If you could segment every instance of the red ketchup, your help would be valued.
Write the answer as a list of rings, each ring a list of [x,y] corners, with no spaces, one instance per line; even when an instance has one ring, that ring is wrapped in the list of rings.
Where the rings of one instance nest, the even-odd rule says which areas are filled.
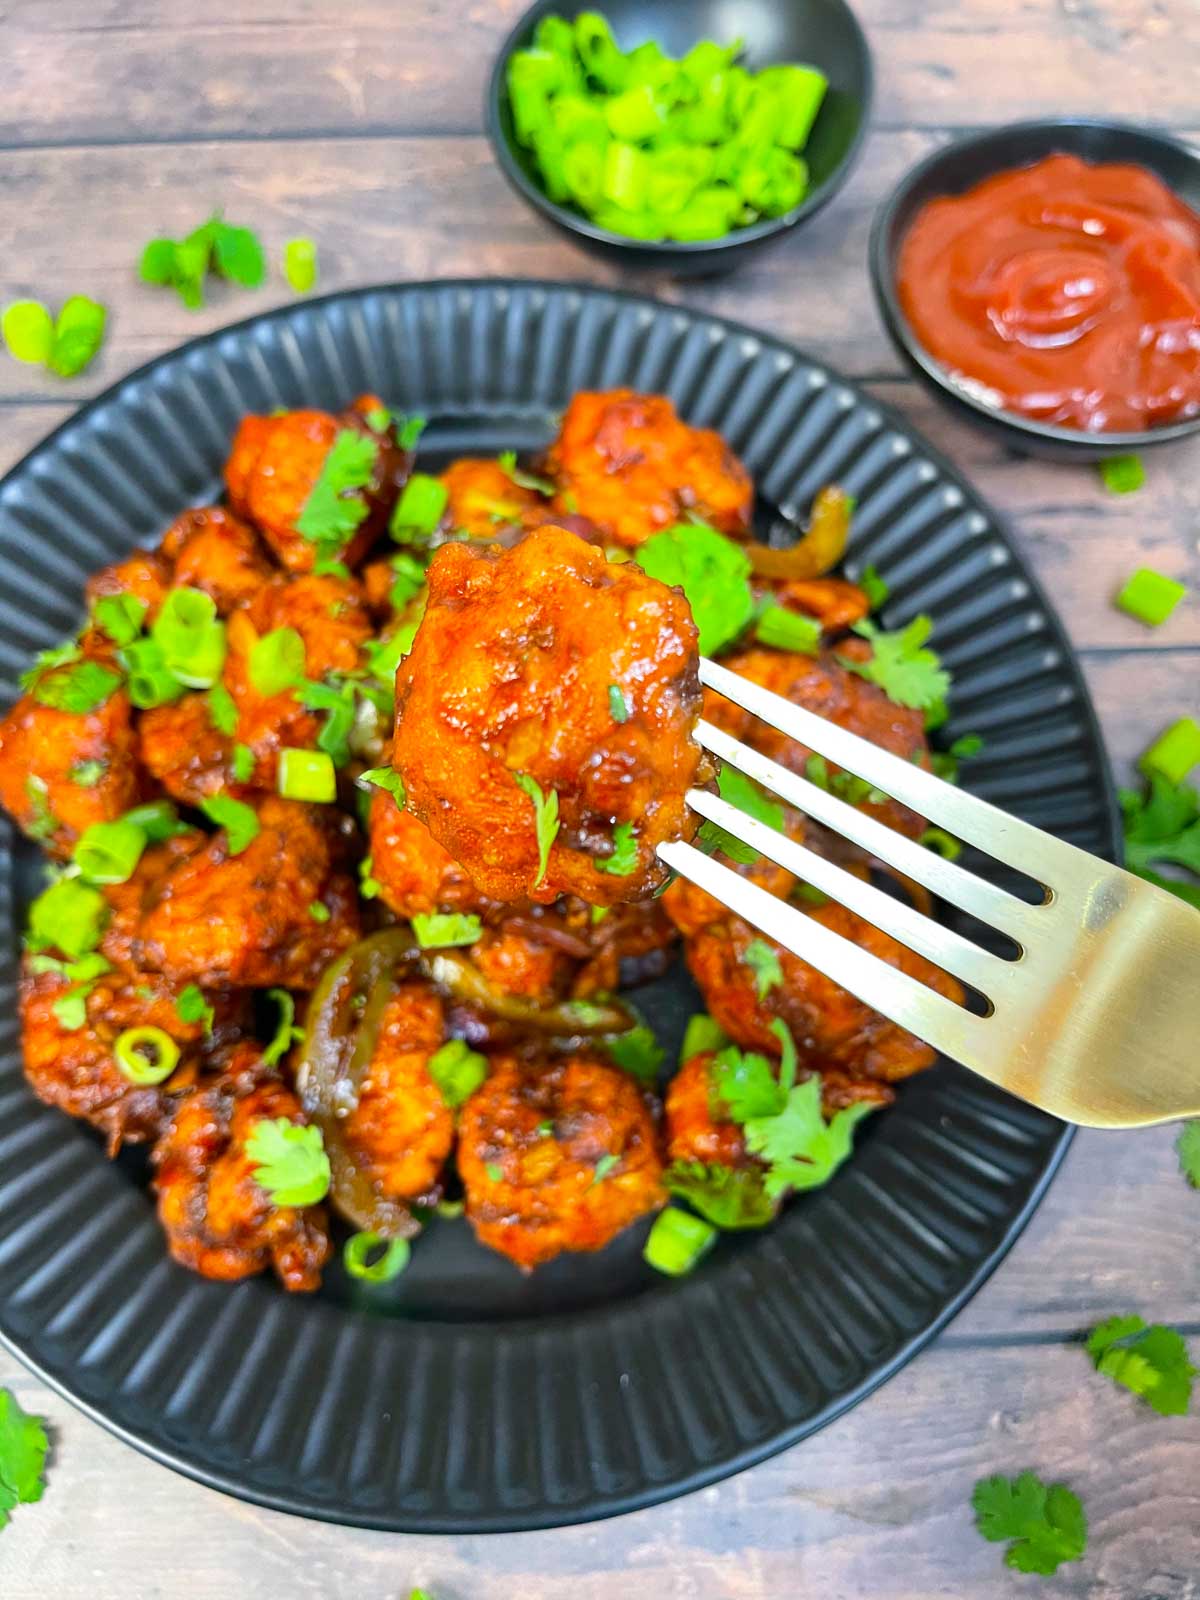
[[[1055,154],[1032,165],[993,176],[961,195],[935,199],[921,208],[902,243],[897,271],[901,307],[920,342],[979,401],[1030,419],[1091,432],[1139,430],[1200,414],[1200,218],[1148,170],[1129,164],[1090,165],[1073,156]]]

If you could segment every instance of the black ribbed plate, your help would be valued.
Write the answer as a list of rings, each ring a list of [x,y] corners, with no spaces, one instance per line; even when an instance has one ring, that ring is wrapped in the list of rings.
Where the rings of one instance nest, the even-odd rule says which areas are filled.
[[[0,924],[7,932],[0,986],[0,1336],[38,1373],[117,1434],[206,1483],[287,1511],[391,1529],[459,1532],[520,1529],[579,1521],[645,1505],[720,1478],[806,1436],[888,1377],[958,1309],[1000,1259],[1040,1198],[1067,1142],[1063,1126],[945,1063],[904,1087],[897,1106],[861,1127],[856,1155],[828,1187],[793,1203],[769,1233],[724,1241],[690,1280],[670,1283],[642,1266],[638,1228],[598,1256],[559,1260],[528,1279],[473,1243],[465,1223],[438,1223],[395,1284],[368,1291],[332,1270],[319,1297],[287,1297],[264,1278],[231,1288],[195,1278],[167,1260],[137,1151],[110,1165],[90,1131],[37,1104],[22,1080],[14,989],[20,887],[36,881],[31,852],[0,839]],[[969,787],[1082,846],[1111,857],[1117,834],[1106,760],[1085,690],[1060,627],[997,521],[947,463],[886,408],[794,349],[710,316],[601,290],[529,281],[408,285],[303,302],[198,341],[146,367],[82,410],[0,484],[0,695],[7,704],[31,655],[77,627],[86,574],[141,542],[153,542],[182,507],[213,497],[233,427],[244,412],[307,404],[336,408],[364,389],[432,420],[426,443],[433,452],[537,447],[574,390],[625,384],[671,395],[686,418],[718,428],[745,459],[765,498],[801,515],[816,488],[833,479],[858,498],[849,570],[873,561],[891,585],[890,625],[926,608],[957,681],[948,735],[984,733],[986,754],[967,768]],[[672,1046],[696,997],[678,976],[638,995]]]

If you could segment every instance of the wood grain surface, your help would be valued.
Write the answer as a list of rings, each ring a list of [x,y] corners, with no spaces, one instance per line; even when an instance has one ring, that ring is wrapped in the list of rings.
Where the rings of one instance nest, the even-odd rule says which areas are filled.
[[[201,9],[178,0],[12,0],[0,7],[0,300],[88,292],[111,306],[111,333],[100,361],[71,385],[0,359],[0,470],[16,461],[88,396],[179,341],[288,299],[277,261],[285,239],[301,233],[319,241],[323,289],[411,277],[523,273],[621,284],[733,316],[790,339],[864,383],[943,448],[1008,520],[1077,644],[1119,774],[1173,717],[1200,709],[1200,605],[1153,634],[1113,610],[1112,594],[1136,565],[1152,565],[1200,587],[1200,447],[1166,447],[1147,457],[1148,487],[1132,498],[1108,496],[1092,471],[1035,464],[999,450],[903,378],[872,307],[864,254],[872,212],[908,167],[956,129],[1054,111],[1112,114],[1167,125],[1200,143],[1200,9],[1194,0],[858,0],[879,77],[874,129],[850,184],[816,221],[732,278],[686,287],[645,274],[618,276],[548,230],[509,193],[480,134],[482,90],[497,44],[522,10],[521,0],[218,0]],[[635,1585],[671,1600],[914,1600],[1042,1594],[1104,1600],[1196,1600],[1200,1595],[1200,1417],[1162,1419],[1093,1373],[1079,1340],[1103,1316],[1132,1309],[1200,1335],[1200,1196],[1181,1181],[1167,1130],[1120,1136],[1081,1133],[1037,1218],[1001,1269],[935,1345],[874,1396],[809,1442],[729,1482],[666,1506],[578,1530],[476,1539],[404,1538],[304,1523],[211,1493],[136,1455],[0,1355],[0,1383],[50,1420],[54,1442],[46,1496],[0,1532],[2,1600],[148,1600],[157,1596],[250,1600],[401,1600],[419,1583],[441,1600],[604,1600]],[[1092,1531],[1087,1560],[1048,1580],[1018,1578],[972,1528],[968,1497],[978,1476],[1028,1467],[1071,1484],[1085,1501]],[[200,314],[136,282],[139,246],[157,232],[184,232],[216,205],[262,232],[276,266],[269,285],[254,295],[218,287]]]

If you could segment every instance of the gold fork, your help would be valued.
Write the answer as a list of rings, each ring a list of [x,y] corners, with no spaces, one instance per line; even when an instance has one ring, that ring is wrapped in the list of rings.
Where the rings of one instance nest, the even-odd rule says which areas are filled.
[[[695,811],[950,973],[985,998],[986,1015],[977,1015],[877,958],[686,843],[660,846],[659,858],[755,927],[900,1025],[1002,1088],[1068,1122],[1107,1128],[1142,1126],[1200,1114],[1200,913],[1171,894],[999,810],[707,659],[701,660],[701,681],[772,726],[891,796],[946,831],[1043,885],[1043,902],[1032,905],[896,832],[703,721],[695,734],[703,748],[948,902],[1008,936],[1020,948],[1016,960],[999,957],[708,792],[692,790],[686,798]]]

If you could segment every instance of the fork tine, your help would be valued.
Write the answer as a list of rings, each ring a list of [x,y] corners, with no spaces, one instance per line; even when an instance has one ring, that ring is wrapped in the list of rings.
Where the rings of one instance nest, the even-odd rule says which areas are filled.
[[[955,1059],[974,1059],[979,1030],[988,1023],[767,892],[692,846],[677,842],[658,846],[659,859],[743,916],[749,923],[893,1021]]]
[[[1010,986],[1012,965],[946,927],[940,926],[901,901],[847,871],[707,791],[691,791],[687,796],[688,805],[733,835],[859,915],[878,928],[995,1001]]]
[[[801,810],[922,885],[942,899],[1006,933],[1025,949],[1045,930],[1037,920],[1044,907],[1030,905],[883,824],[748,747],[705,721],[698,723],[694,736],[699,744]]]
[[[939,779],[913,764],[707,659],[700,658],[700,681],[793,739],[861,777],[962,840],[1020,872],[1061,888],[1066,877],[1078,876],[1080,888],[1089,880],[1097,864],[1084,852]]]

